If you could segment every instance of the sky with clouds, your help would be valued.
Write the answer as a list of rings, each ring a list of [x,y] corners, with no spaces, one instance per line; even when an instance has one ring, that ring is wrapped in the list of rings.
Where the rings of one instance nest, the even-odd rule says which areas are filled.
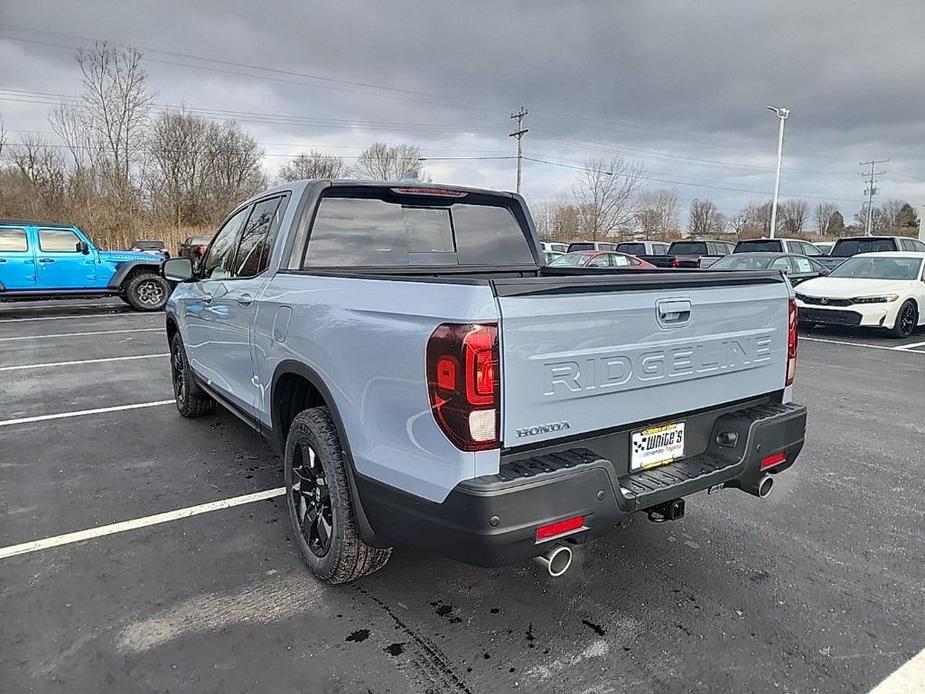
[[[213,118],[235,117],[263,145],[270,173],[296,153],[313,148],[353,160],[372,140],[419,145],[434,181],[507,189],[515,185],[511,113],[527,106],[525,146],[525,161],[523,192],[531,203],[568,193],[581,164],[590,157],[622,156],[645,164],[646,186],[677,188],[685,209],[692,198],[711,198],[727,214],[749,201],[770,198],[776,159],[777,120],[765,105],[789,106],[780,196],[835,201],[848,219],[861,206],[865,185],[859,174],[861,160],[891,158],[880,181],[881,199],[900,198],[925,206],[925,1],[897,0],[874,3],[846,0],[710,1],[650,0],[562,2],[531,0],[445,2],[351,0],[282,2],[135,0],[130,1],[1,0],[0,11],[0,113],[12,142],[29,130],[50,139],[47,113],[58,97],[79,93],[79,73],[73,58],[76,49],[97,39],[136,46],[144,52],[150,85],[160,106],[184,106]]]

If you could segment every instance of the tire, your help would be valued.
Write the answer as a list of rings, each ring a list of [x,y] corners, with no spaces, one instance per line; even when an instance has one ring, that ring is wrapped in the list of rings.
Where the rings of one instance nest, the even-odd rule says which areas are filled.
[[[131,276],[125,283],[123,287],[123,292],[125,299],[135,310],[145,312],[162,310],[165,305],[170,294],[170,286],[165,278],[157,274],[149,272],[140,272]]]
[[[914,301],[908,300],[902,304],[897,313],[893,328],[889,330],[889,335],[894,338],[899,339],[909,337],[917,327],[919,316],[917,307]]]
[[[204,392],[195,381],[189,366],[181,336],[177,331],[171,340],[170,349],[171,374],[177,408],[182,417],[195,418],[210,414],[215,411],[215,401]]]
[[[292,528],[303,559],[317,579],[329,584],[345,584],[376,571],[386,565],[392,548],[375,548],[365,543],[360,537],[354,512],[342,446],[328,409],[324,406],[303,410],[296,416],[288,433],[284,456],[284,474],[288,509]]]

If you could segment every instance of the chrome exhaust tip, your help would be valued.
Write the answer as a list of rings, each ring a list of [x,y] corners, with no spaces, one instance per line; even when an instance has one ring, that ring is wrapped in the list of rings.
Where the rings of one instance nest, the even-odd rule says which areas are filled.
[[[551,577],[557,577],[561,576],[570,568],[573,556],[572,551],[569,547],[563,544],[559,544],[550,548],[541,555],[534,557],[536,561],[545,568]]]
[[[774,482],[773,478],[769,475],[766,475],[758,481],[756,489],[756,494],[758,497],[763,499],[767,497],[771,494],[773,488]]]

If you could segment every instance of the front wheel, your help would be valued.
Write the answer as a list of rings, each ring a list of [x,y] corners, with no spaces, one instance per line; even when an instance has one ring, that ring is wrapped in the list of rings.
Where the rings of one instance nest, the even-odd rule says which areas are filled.
[[[153,273],[138,273],[131,277],[124,286],[124,293],[125,299],[136,311],[158,311],[163,309],[170,294],[170,285],[164,277]]]
[[[918,324],[918,311],[915,303],[908,299],[900,308],[897,314],[893,328],[890,331],[890,336],[899,339],[909,337],[913,332]]]
[[[215,408],[215,401],[204,392],[195,381],[189,366],[183,342],[179,332],[176,332],[170,342],[171,356],[170,354],[172,380],[177,408],[182,417],[195,418],[212,413]]]
[[[284,456],[284,473],[288,509],[292,528],[304,560],[317,579],[330,584],[348,583],[383,567],[389,559],[391,548],[375,548],[363,542],[358,530],[345,466],[346,462],[339,438],[327,407],[316,407],[302,411],[296,416],[288,433]]]

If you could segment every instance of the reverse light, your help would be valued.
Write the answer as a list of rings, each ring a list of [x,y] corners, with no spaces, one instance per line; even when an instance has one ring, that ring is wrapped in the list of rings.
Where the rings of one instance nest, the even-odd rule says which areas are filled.
[[[762,459],[760,466],[762,470],[770,468],[786,461],[786,454],[783,452],[777,452]]]
[[[464,451],[476,451],[497,448],[500,442],[500,374],[497,324],[442,324],[433,333],[427,343],[426,358],[426,371],[431,409],[437,423],[453,444]]]
[[[798,337],[797,324],[798,326],[798,311],[795,298],[791,297],[788,304],[788,325],[787,348],[787,366],[785,382],[785,386],[790,386],[794,381],[797,357]]]
[[[556,538],[576,531],[584,527],[584,516],[577,516],[544,525],[537,528],[536,533],[536,541],[539,542]]]

